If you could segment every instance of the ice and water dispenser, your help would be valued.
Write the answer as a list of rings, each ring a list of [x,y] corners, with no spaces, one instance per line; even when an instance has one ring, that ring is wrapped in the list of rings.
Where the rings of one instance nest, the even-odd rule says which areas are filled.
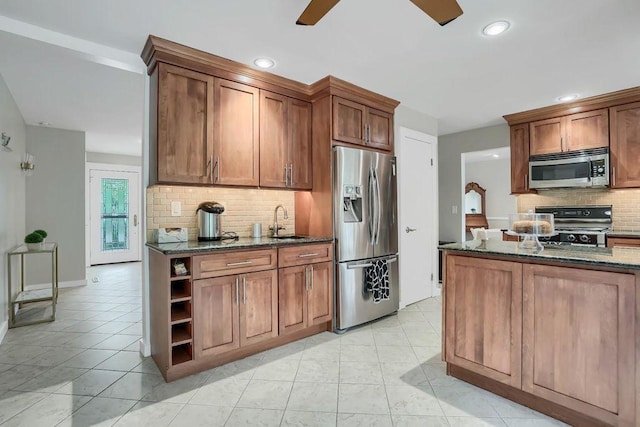
[[[362,222],[362,188],[358,185],[345,185],[343,195],[343,216],[344,222]]]

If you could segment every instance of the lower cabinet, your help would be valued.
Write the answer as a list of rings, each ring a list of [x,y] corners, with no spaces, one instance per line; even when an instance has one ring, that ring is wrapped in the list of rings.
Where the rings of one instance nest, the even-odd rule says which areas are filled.
[[[281,335],[298,331],[314,325],[320,324],[332,320],[333,311],[333,264],[329,262],[282,268],[279,272],[279,331]]]
[[[519,388],[521,383],[522,267],[521,263],[466,257],[449,256],[447,260],[446,285],[446,330],[445,335],[446,361],[501,382]]]
[[[199,280],[194,280],[194,300],[196,304],[193,309],[195,316],[194,329],[195,358],[219,354],[278,336],[278,286],[276,269],[259,272]]]
[[[445,358],[446,362],[553,403],[607,425],[636,426],[635,343],[635,278],[634,274],[588,270],[576,267],[562,267],[446,254],[445,311]]]
[[[635,415],[635,347],[634,343],[635,289],[635,276],[627,274],[538,265],[523,265],[523,365],[522,386],[523,390],[613,425],[634,425]]]

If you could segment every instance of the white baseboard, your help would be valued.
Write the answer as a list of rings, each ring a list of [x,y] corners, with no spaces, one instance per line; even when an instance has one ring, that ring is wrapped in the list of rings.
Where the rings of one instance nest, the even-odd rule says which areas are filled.
[[[0,325],[0,342],[1,344],[8,330],[8,320],[4,320]]]
[[[87,282],[86,280],[78,280],[74,281],[69,281],[59,282],[58,285],[59,288],[70,288],[77,287],[86,286]],[[45,283],[43,284],[38,284],[28,285],[24,287],[30,289],[44,289],[51,288],[51,283]]]
[[[150,348],[150,346],[146,344],[145,343],[143,339],[140,339],[139,342],[139,351],[143,357],[147,357],[151,355]]]

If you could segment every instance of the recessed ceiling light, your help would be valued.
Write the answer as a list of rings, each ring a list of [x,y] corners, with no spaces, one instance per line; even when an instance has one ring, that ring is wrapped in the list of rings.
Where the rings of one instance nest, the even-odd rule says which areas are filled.
[[[578,98],[580,96],[577,94],[571,94],[567,95],[561,96],[555,99],[559,102],[569,102],[574,100]]]
[[[38,125],[47,127],[53,125],[49,122],[44,121],[40,121],[39,120]]]
[[[489,36],[495,36],[500,34],[506,31],[510,26],[510,22],[502,20],[491,23],[484,27],[482,31],[484,35]]]
[[[275,66],[275,61],[269,58],[263,57],[259,57],[261,58],[258,58],[253,61],[256,66],[260,68],[266,69],[271,68]]]

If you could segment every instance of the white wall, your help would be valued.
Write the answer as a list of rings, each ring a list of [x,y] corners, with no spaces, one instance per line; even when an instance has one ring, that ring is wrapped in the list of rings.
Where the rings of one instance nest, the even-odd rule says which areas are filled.
[[[510,194],[510,158],[466,163],[465,174],[466,183],[471,182],[476,182],[486,190],[485,198],[486,210],[485,214],[490,228],[508,228],[508,215],[516,212],[517,198]]]
[[[127,155],[113,154],[94,152],[86,152],[86,161],[90,163],[97,163],[119,165],[138,166],[142,165],[142,156],[133,156]]]
[[[58,242],[59,252],[59,282],[84,282],[86,278],[85,261],[85,136],[84,132],[66,130],[34,126],[27,126],[27,151],[35,157],[35,169],[32,175],[27,178],[26,189],[26,226],[28,231],[43,228],[49,233],[47,240]],[[50,265],[46,262],[34,262],[33,268],[28,269],[27,284],[50,283]]]
[[[437,119],[428,115],[412,109],[403,105],[399,105],[395,111],[394,118],[395,141],[399,141],[399,131],[400,127],[411,129],[435,136],[438,136],[438,126]]]
[[[0,262],[0,342],[6,333],[8,309],[7,294],[8,279],[7,274],[7,252],[22,242],[25,235],[25,178],[20,169],[19,164],[25,151],[26,131],[24,120],[18,108],[1,75],[0,76],[0,132],[5,132],[11,139],[9,146],[14,151],[8,152],[0,150],[0,252],[2,256]],[[12,289],[17,289],[19,282],[14,279]],[[13,267],[18,268],[17,261]]]
[[[453,134],[440,136],[438,146],[439,176],[439,240],[448,241],[461,241],[463,206],[461,207],[463,187],[461,181],[461,153],[477,151],[493,148],[506,147],[510,145],[509,125],[505,124]],[[452,213],[452,206],[457,207],[457,213]]]

